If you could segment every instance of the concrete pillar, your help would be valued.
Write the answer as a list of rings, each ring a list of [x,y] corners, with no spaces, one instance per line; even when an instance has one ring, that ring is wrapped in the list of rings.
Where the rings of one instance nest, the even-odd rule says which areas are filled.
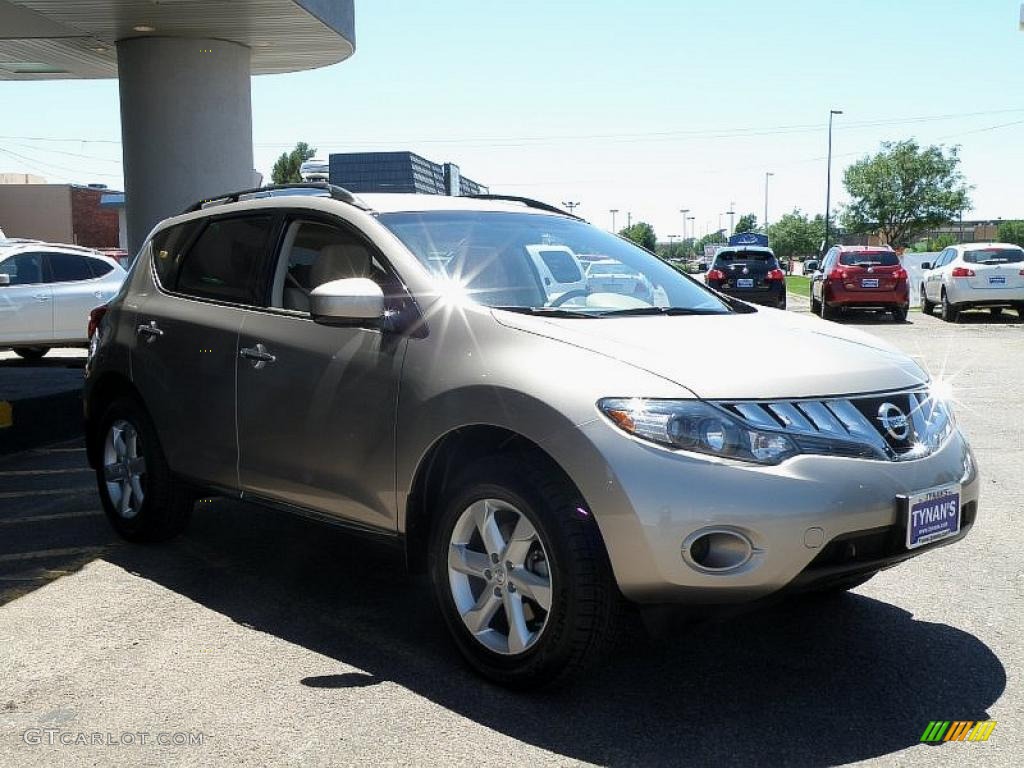
[[[249,47],[221,40],[159,37],[143,37],[118,41],[117,50],[129,250],[133,255],[159,220],[181,212],[188,205],[201,199],[252,186],[253,153]]]

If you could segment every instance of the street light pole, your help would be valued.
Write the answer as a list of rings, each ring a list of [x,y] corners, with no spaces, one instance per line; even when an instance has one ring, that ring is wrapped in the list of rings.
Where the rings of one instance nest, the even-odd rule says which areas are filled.
[[[631,212],[627,211],[627,228],[631,228]]]
[[[682,213],[683,219],[683,231],[682,238],[685,243],[686,237],[686,225],[687,215],[690,209],[685,209],[680,209],[681,215]]]
[[[612,220],[612,225],[611,229],[614,234],[616,232],[615,219],[616,214],[619,212],[619,209],[610,209],[610,212]]]
[[[574,209],[580,205],[579,201],[574,202],[570,201],[563,201],[563,206],[567,208],[570,214],[570,215],[574,215]]]
[[[767,234],[768,220],[768,200],[769,178],[773,176],[774,172],[766,172],[765,177],[765,188],[764,211],[763,226]]]
[[[843,114],[842,110],[830,110],[829,116],[828,137],[827,174],[825,216],[824,218],[825,230],[824,234],[825,238],[824,247],[827,250],[830,237],[830,198],[831,176],[832,140],[832,125],[834,116]]]

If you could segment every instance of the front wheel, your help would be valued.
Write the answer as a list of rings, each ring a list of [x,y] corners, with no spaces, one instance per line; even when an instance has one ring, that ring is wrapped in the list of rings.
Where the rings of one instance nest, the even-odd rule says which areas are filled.
[[[100,463],[97,469],[97,483],[102,504],[108,520],[119,535],[129,541],[154,542],[169,539],[184,530],[188,522],[194,500],[189,489],[171,473],[158,440],[155,428],[141,405],[133,399],[121,398],[110,404],[100,422]]]
[[[38,360],[44,357],[50,349],[47,347],[17,347],[12,350],[20,357],[27,360]]]
[[[925,291],[925,286],[921,285],[921,305],[923,313],[929,315],[934,311],[936,304],[929,300]]]
[[[949,322],[957,322],[960,315],[960,310],[957,308],[949,301],[948,296],[944,290],[943,291],[941,297],[941,316],[944,321]]]
[[[596,523],[573,485],[529,457],[518,459],[505,457],[478,462],[463,474],[448,497],[431,537],[430,569],[435,595],[446,623],[461,653],[479,673],[500,684],[520,689],[544,688],[560,685],[603,657],[613,644],[621,621],[622,602]]]

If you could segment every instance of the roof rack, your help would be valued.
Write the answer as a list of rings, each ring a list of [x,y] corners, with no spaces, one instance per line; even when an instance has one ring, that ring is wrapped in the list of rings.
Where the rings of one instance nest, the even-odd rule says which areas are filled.
[[[370,210],[367,206],[349,191],[341,187],[324,182],[305,182],[289,184],[276,184],[229,193],[199,201],[185,209],[182,213],[190,213],[206,208],[237,202],[243,199],[258,199],[268,197],[306,194],[324,196],[347,203],[363,210]]]
[[[586,221],[581,217],[576,215],[555,206],[534,199],[518,196],[494,194],[489,193],[485,194],[475,194],[463,195],[463,197],[486,200],[510,201],[522,203],[528,207],[559,214],[573,218],[582,221]]]

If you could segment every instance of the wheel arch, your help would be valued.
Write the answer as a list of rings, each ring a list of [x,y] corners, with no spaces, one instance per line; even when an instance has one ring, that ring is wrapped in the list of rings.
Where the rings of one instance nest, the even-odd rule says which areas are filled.
[[[545,466],[549,471],[558,473],[582,495],[578,486],[551,454],[534,441],[511,429],[489,424],[475,424],[454,428],[438,438],[425,453],[417,466],[405,507],[405,544],[407,564],[412,573],[423,573],[426,569],[430,533],[438,511],[431,501],[442,498],[460,468],[471,462],[499,455],[527,456]]]
[[[98,466],[100,449],[102,436],[98,434],[99,422],[108,405],[119,397],[131,397],[149,415],[144,403],[137,389],[128,377],[121,372],[109,371],[101,374],[88,388],[84,399],[86,451],[89,465],[94,468]]]

